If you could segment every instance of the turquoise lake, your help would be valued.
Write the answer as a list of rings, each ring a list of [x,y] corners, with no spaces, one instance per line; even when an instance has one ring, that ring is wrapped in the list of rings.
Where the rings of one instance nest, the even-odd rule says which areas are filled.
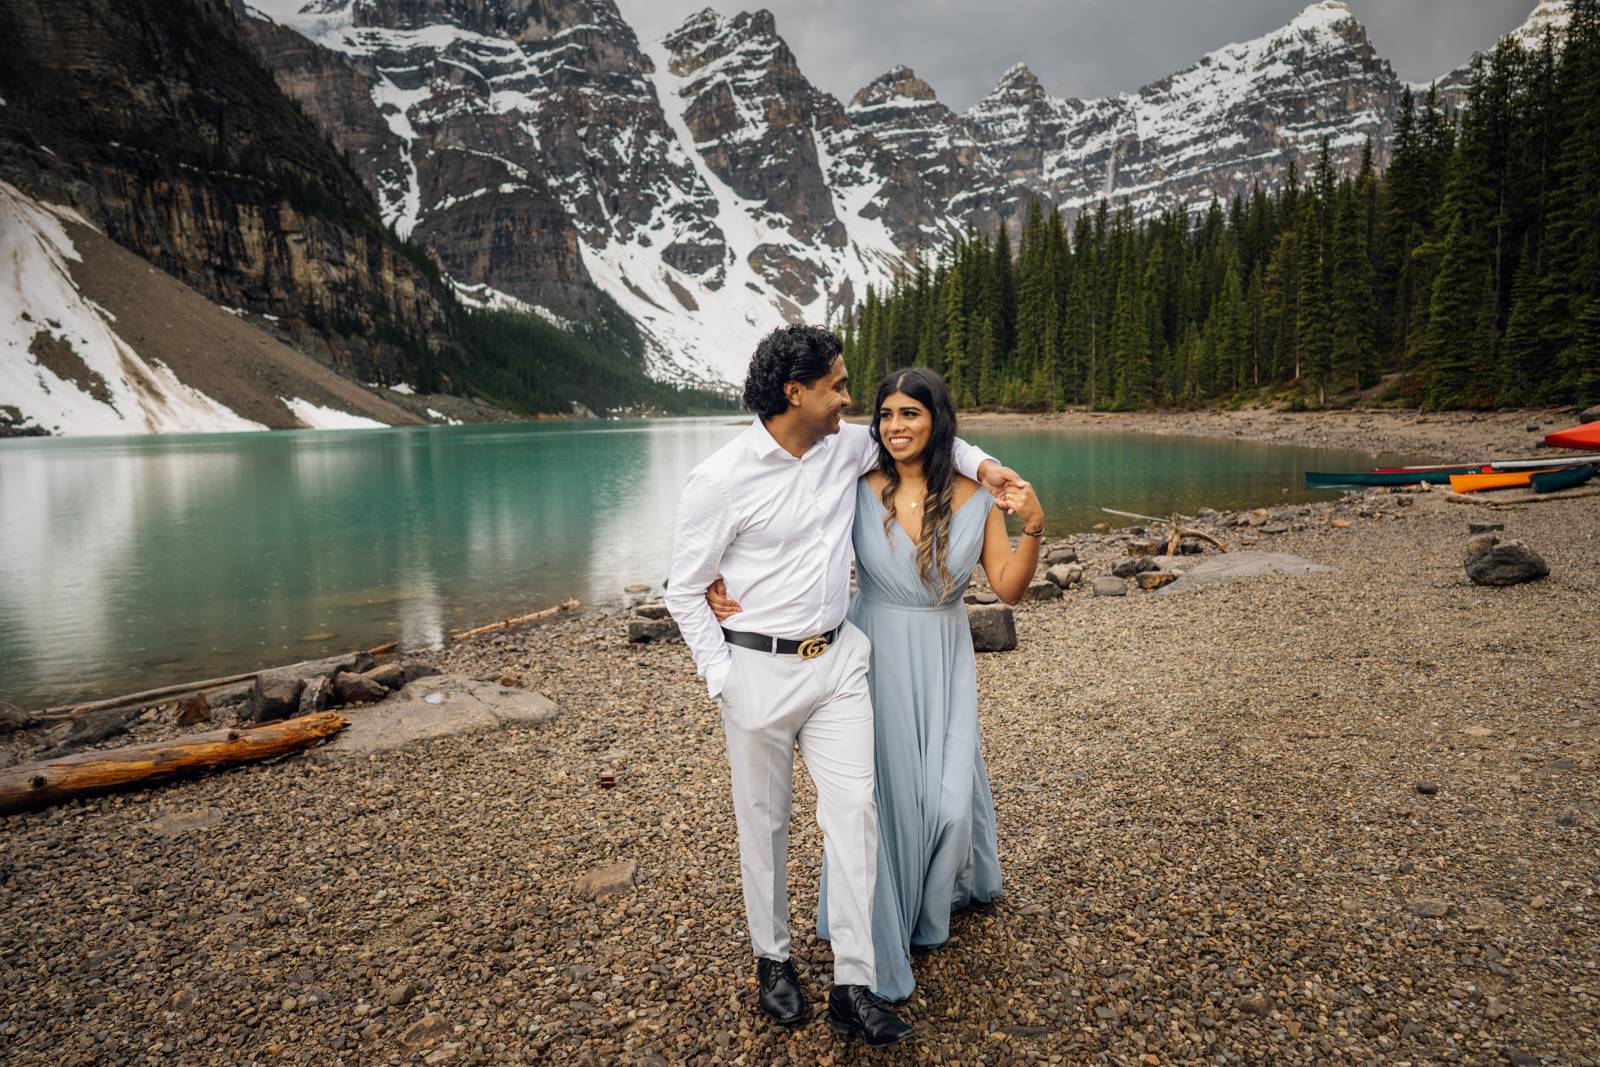
[[[437,645],[446,633],[577,597],[587,606],[617,601],[626,582],[659,582],[666,572],[676,500],[683,477],[702,458],[748,424],[742,418],[724,418],[111,438],[24,439],[0,442],[0,700],[39,707],[233,673],[397,640],[408,647]],[[1084,530],[1108,517],[1100,506],[1150,514],[1275,504],[1325,497],[1302,488],[1307,469],[1360,469],[1393,456],[1206,439],[1029,429],[975,429],[965,435],[1035,482],[1054,534]]]

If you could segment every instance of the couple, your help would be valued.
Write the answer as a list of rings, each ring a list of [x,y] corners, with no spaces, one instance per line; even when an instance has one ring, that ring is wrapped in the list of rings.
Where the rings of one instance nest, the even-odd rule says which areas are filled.
[[[841,422],[850,400],[839,340],[824,328],[794,325],[773,331],[756,348],[743,390],[756,422],[698,466],[686,480],[677,520],[666,601],[723,716],[740,847],[742,883],[763,1012],[785,1026],[805,1022],[809,1006],[789,957],[786,868],[795,745],[815,783],[825,854],[817,933],[833,942],[835,983],[827,1003],[830,1028],[875,1047],[896,1044],[913,1033],[885,1004],[911,993],[910,946],[943,943],[952,910],[994,899],[1000,887],[992,802],[978,746],[975,665],[962,594],[980,558],[996,594],[1015,603],[1033,576],[1043,529],[1043,513],[1028,483],[955,435],[955,414],[942,379],[924,368],[895,371],[879,387],[870,429]],[[1000,510],[1018,513],[1026,535],[1012,549]],[[848,602],[852,534],[861,594]]]

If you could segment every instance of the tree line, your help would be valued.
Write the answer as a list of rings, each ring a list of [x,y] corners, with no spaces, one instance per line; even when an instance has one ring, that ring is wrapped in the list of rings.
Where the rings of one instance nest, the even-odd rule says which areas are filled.
[[[1004,226],[992,241],[971,230],[931,264],[920,254],[883,292],[871,287],[839,324],[852,379],[869,383],[895,367],[919,363],[943,372],[961,405],[1056,409],[1066,404],[1118,410],[1277,396],[1295,407],[1332,406],[1382,383],[1382,399],[1434,409],[1600,401],[1600,0],[1574,0],[1564,44],[1549,36],[1533,51],[1508,38],[1476,61],[1460,117],[1448,115],[1431,88],[1419,103],[1407,88],[1398,107],[1388,167],[1378,173],[1369,141],[1356,174],[1336,175],[1326,138],[1304,181],[1295,164],[1275,194],[1260,187],[1195,216],[1179,205],[1137,222],[1128,205],[1082,211],[1068,227],[1059,210],[1030,206],[1015,254]]]

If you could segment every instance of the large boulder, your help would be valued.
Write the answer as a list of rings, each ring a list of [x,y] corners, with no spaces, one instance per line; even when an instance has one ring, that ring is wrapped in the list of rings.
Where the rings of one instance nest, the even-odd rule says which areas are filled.
[[[1595,405],[1585,410],[1579,414],[1578,418],[1579,424],[1587,424],[1593,422],[1600,422],[1600,405]]]
[[[29,713],[17,706],[4,701],[0,699],[0,736],[32,725],[33,720]]]
[[[968,605],[967,610],[974,650],[978,652],[1000,652],[1014,650],[1017,644],[1014,614],[1010,606],[1000,603]]]
[[[211,707],[204,693],[195,692],[177,703],[175,714],[175,721],[178,726],[189,726],[211,721]]]
[[[1177,573],[1170,571],[1152,570],[1139,573],[1135,580],[1139,587],[1144,590],[1156,590],[1175,581],[1181,576]]]
[[[1042,601],[1058,599],[1062,596],[1062,587],[1048,578],[1040,578],[1031,582],[1024,592],[1024,598],[1031,601]]]
[[[1084,570],[1081,564],[1073,563],[1061,563],[1048,567],[1045,576],[1063,590],[1076,585],[1082,581]]]
[[[376,703],[381,701],[390,693],[387,688],[365,675],[351,672],[341,672],[333,676],[333,689],[336,702],[341,705],[360,703]]]
[[[262,671],[256,676],[249,709],[246,716],[247,722],[262,723],[281,720],[297,713],[301,694],[306,684],[306,678],[295,666]]]
[[[418,661],[406,661],[403,665],[403,684],[407,685],[421,678],[440,675],[442,671],[436,666]]]
[[[307,682],[301,692],[298,709],[300,715],[311,714],[325,710],[336,702],[332,679],[327,676],[319,676]]]
[[[376,667],[376,659],[369,652],[359,651],[339,656],[301,662],[261,672],[257,677],[251,692],[250,705],[243,717],[245,722],[261,723],[279,720],[299,713],[302,694],[307,684],[318,678],[331,678],[342,672],[359,674]]]
[[[1549,567],[1540,555],[1520,540],[1514,540],[1496,543],[1494,534],[1480,534],[1469,541],[1469,552],[1464,561],[1464,567],[1468,578],[1475,584],[1490,586],[1506,586],[1545,578],[1549,573]]]
[[[1112,572],[1113,576],[1125,579],[1134,577],[1139,574],[1158,569],[1160,565],[1155,558],[1146,556],[1124,558],[1114,565]]]
[[[375,667],[370,670],[362,672],[364,677],[390,690],[400,689],[406,682],[404,666],[396,661]]]
[[[1102,576],[1094,579],[1092,583],[1092,592],[1095,597],[1121,597],[1127,595],[1127,586],[1124,578],[1113,576]]]
[[[629,619],[627,625],[627,640],[631,643],[658,643],[681,639],[677,623],[672,618],[654,619],[633,617]]]
[[[1071,546],[1059,546],[1051,549],[1045,557],[1046,563],[1052,565],[1078,563],[1078,554],[1075,548]]]

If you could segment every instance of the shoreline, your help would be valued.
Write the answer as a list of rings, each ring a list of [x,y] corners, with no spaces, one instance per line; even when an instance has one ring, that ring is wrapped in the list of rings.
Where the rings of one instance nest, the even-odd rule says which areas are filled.
[[[1544,434],[1572,425],[1576,420],[1570,407],[1504,409],[1492,412],[1451,411],[1423,413],[1414,409],[1361,409],[1290,413],[1269,408],[1209,409],[1190,411],[1109,413],[1076,409],[1055,413],[974,413],[961,416],[962,426],[1036,426],[1054,429],[1116,431],[1258,441],[1266,443],[1345,448],[1370,452],[1417,453],[1445,462],[1561,455],[1562,450],[1544,448],[1539,444]]]
[[[1369,409],[1291,413],[1261,407],[1234,411],[1215,409],[1113,413],[1074,409],[1057,413],[977,412],[960,417],[963,426],[1011,429],[1034,426],[1055,430],[1199,437],[1218,440],[1244,440],[1283,445],[1307,445],[1363,451],[1408,454],[1446,462],[1469,459],[1518,457],[1535,453],[1533,445],[1546,432],[1572,424],[1573,418],[1568,407],[1509,409],[1495,413],[1445,412],[1424,415],[1414,410]],[[508,421],[606,421],[570,415],[515,417]],[[104,693],[76,699],[51,701],[53,705],[78,706],[121,695]],[[585,605],[580,612],[615,612],[616,602]],[[1104,517],[1109,529],[1135,524],[1137,520]],[[516,604],[518,612],[550,606]],[[285,665],[273,662],[253,669],[263,671]],[[1274,507],[1277,501],[1264,498],[1256,506]],[[741,422],[749,417],[740,411],[728,416]],[[1555,459],[1562,450],[1539,449]],[[570,590],[552,599],[551,604],[574,594]],[[660,418],[720,417],[667,415]],[[391,635],[378,635],[378,641],[390,641]],[[420,654],[440,651],[419,649]]]

